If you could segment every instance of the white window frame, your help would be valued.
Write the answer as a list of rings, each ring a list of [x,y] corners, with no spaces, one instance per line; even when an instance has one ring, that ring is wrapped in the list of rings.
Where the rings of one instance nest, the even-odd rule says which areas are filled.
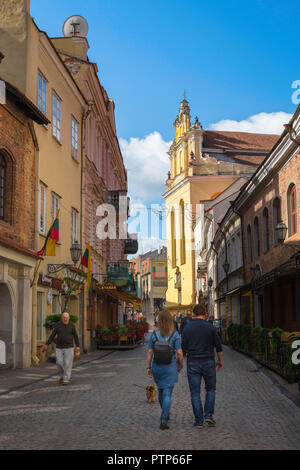
[[[79,235],[78,229],[79,217],[79,213],[76,209],[72,207],[71,210],[71,246],[76,240],[78,243],[78,233]]]
[[[40,184],[40,188],[39,209],[39,233],[43,235],[47,234],[46,233],[46,229],[47,219],[46,214],[47,216],[46,208],[47,210],[47,190],[46,186],[41,183]],[[42,208],[43,205],[43,210]]]
[[[47,109],[47,81],[44,76],[39,70],[38,72],[38,76],[37,97],[37,101],[38,109],[45,115],[46,115]]]
[[[58,96],[53,90],[52,93],[52,134],[60,143],[61,141],[61,100]]]
[[[46,293],[44,292],[38,292],[37,294],[42,300],[41,305],[42,309],[41,316],[39,310],[37,311],[37,341],[45,341],[46,339],[46,331],[45,327],[43,327],[46,317]],[[38,324],[38,320],[41,319],[41,323],[40,327]],[[37,308],[39,309],[39,302],[37,302]],[[41,337],[39,337],[39,331],[41,331]]]
[[[78,122],[72,114],[71,119],[71,151],[72,157],[78,160],[79,137],[79,124]]]
[[[51,222],[52,224],[57,215],[57,213],[60,208],[60,199],[61,199],[56,193],[52,192],[51,195]],[[59,243],[59,240],[58,241]]]
[[[61,198],[56,193],[52,192],[51,195],[51,217],[53,222],[55,218],[56,218],[58,210],[60,209],[60,202]]]

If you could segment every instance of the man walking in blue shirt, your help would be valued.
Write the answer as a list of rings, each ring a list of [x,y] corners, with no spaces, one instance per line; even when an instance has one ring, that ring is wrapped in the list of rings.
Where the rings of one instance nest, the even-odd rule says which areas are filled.
[[[184,353],[187,357],[187,372],[193,410],[195,418],[195,426],[202,429],[204,420],[208,426],[215,426],[216,423],[213,417],[215,401],[216,379],[216,366],[220,371],[223,367],[223,357],[222,344],[214,326],[205,320],[206,316],[206,306],[202,304],[194,306],[192,320],[184,328],[182,335],[182,348]],[[203,409],[200,394],[202,377],[203,377],[206,389],[206,396],[203,417]],[[218,356],[217,365],[215,359],[215,349]]]

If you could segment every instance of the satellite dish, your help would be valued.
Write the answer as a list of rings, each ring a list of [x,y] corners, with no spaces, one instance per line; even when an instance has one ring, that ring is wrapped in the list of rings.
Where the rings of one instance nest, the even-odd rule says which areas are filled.
[[[88,33],[88,24],[86,20],[86,19],[79,15],[73,15],[66,20],[63,26],[63,33],[65,37],[86,37]]]

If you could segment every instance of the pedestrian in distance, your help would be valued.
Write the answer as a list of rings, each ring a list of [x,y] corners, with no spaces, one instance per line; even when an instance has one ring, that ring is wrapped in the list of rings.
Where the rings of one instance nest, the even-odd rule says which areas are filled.
[[[213,417],[214,413],[216,384],[216,366],[220,371],[223,367],[223,354],[221,341],[215,327],[209,322],[205,321],[206,315],[206,306],[203,304],[197,304],[193,310],[193,317],[191,321],[184,329],[182,336],[182,346],[183,352],[187,357],[187,372],[193,410],[195,419],[194,426],[202,429],[204,422],[209,426],[215,426],[216,423]],[[200,395],[202,378],[204,379],[206,391],[204,414]],[[218,359],[217,364],[215,361],[215,350],[217,353]]]
[[[147,374],[149,378],[153,377],[158,389],[159,401],[161,408],[160,429],[164,430],[169,429],[168,420],[169,422],[172,395],[173,389],[178,380],[178,373],[183,369],[183,355],[179,333],[175,330],[172,315],[167,309],[163,309],[158,316],[158,326],[151,335],[148,346],[147,365]]]
[[[180,326],[180,335],[182,335],[183,330],[187,324],[191,321],[193,313],[192,314],[192,310],[188,310],[186,316],[182,318]]]
[[[43,349],[45,351],[57,335],[56,352],[56,362],[59,374],[59,383],[63,385],[68,385],[71,378],[74,355],[74,339],[76,346],[76,353],[80,353],[80,347],[79,340],[75,326],[70,320],[69,312],[64,312],[61,316],[61,320],[56,324],[52,332]]]

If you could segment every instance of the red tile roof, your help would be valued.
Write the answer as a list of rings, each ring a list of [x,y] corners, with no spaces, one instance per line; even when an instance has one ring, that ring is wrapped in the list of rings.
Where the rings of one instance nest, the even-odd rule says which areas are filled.
[[[269,134],[259,134],[243,132],[219,131],[209,130],[205,130],[204,133],[203,147],[208,148],[212,148],[228,150],[238,149],[251,150],[262,150],[267,151],[271,150],[279,138],[279,135]]]

